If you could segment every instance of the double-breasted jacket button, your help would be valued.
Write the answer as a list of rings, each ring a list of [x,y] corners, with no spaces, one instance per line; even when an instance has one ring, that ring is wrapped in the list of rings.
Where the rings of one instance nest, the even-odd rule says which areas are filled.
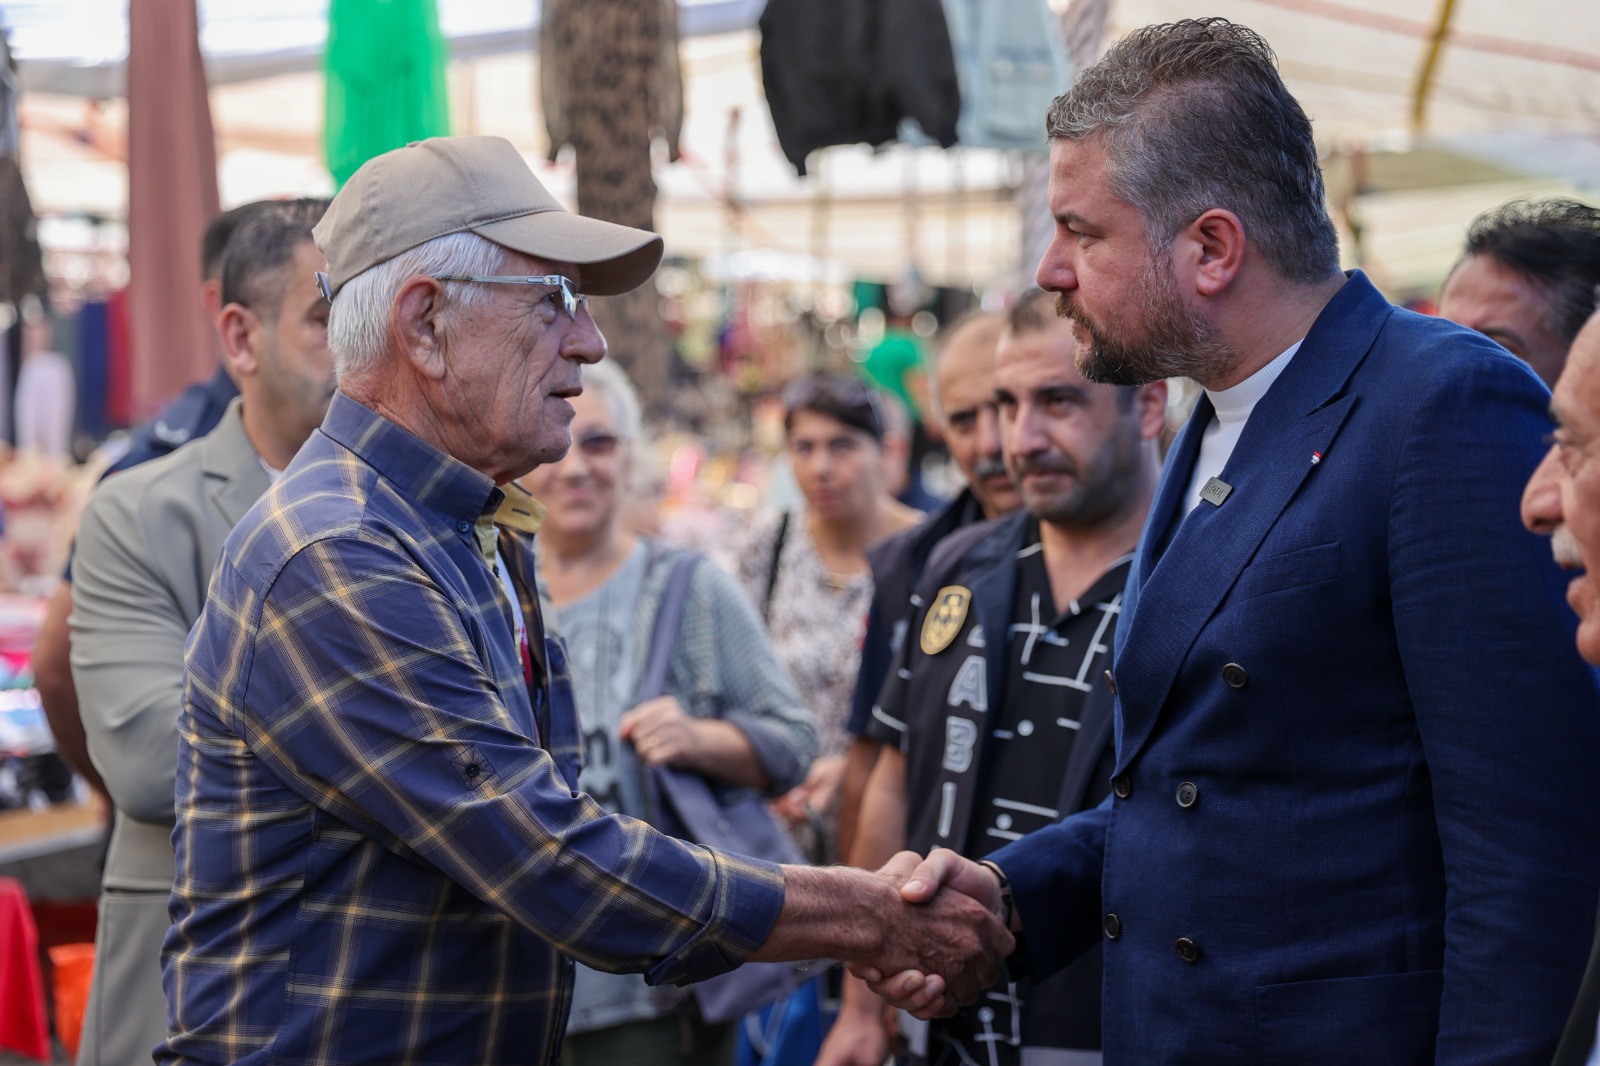
[[[1175,943],[1175,949],[1181,960],[1187,963],[1194,963],[1200,958],[1200,950],[1192,939],[1185,937],[1179,937]]]
[[[1193,807],[1198,798],[1198,788],[1191,782],[1185,781],[1180,784],[1176,792],[1176,799],[1179,806],[1185,809]]]
[[[1243,689],[1248,682],[1248,676],[1243,667],[1236,663],[1228,663],[1222,669],[1222,677],[1229,686],[1235,689]]]
[[[1132,788],[1131,778],[1126,774],[1117,774],[1111,780],[1112,791],[1118,799],[1126,799],[1131,796]]]
[[[1104,676],[1109,690],[1113,696],[1117,695],[1117,685],[1115,677],[1113,673],[1110,669],[1105,669]]]
[[[1106,937],[1110,940],[1115,940],[1120,937],[1122,930],[1122,926],[1118,915],[1114,913],[1107,913],[1104,917],[1103,922],[1103,926]]]

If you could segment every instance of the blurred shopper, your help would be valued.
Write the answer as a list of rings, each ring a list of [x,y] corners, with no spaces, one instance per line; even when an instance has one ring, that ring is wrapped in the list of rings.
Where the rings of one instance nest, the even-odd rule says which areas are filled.
[[[72,364],[65,355],[52,349],[52,321],[39,299],[29,296],[20,307],[23,325],[21,363],[15,388],[14,419],[17,451],[32,451],[58,460],[69,460],[72,454],[76,385]]]
[[[37,689],[59,754],[94,788],[104,793],[104,786],[87,751],[70,664],[71,561],[48,606],[30,659]],[[208,434],[220,421],[230,402],[240,394],[225,357],[211,378],[187,387],[134,435],[126,452],[105,472],[107,477],[168,453],[190,441]],[[201,252],[202,277],[201,298],[220,331],[222,261],[229,238],[246,217],[268,202],[262,201],[224,211],[213,218],[203,234]]]
[[[803,783],[780,801],[777,809],[798,829],[817,860],[837,859],[834,831],[847,737],[845,731],[873,586],[866,550],[879,541],[918,522],[920,513],[895,501],[887,492],[883,445],[887,426],[880,396],[856,377],[819,375],[795,381],[783,393],[787,454],[806,506],[798,512],[782,512],[757,526],[739,556],[739,576],[750,596],[760,607],[778,656],[816,716],[821,735],[820,754]]]
[[[572,446],[563,459],[539,467],[522,481],[546,509],[540,529],[539,577],[553,604],[553,628],[565,640],[586,756],[578,783],[605,811],[657,822],[646,768],[663,764],[700,775],[719,788],[754,789],[776,796],[801,783],[817,746],[815,724],[771,650],[758,617],[732,576],[705,560],[694,568],[670,662],[667,693],[634,705],[670,573],[684,553],[629,532],[623,520],[635,456],[644,448],[639,402],[624,372],[608,361],[583,368],[584,393],[573,398]],[[731,1063],[735,1023],[708,1024],[699,1019],[686,991],[650,988],[638,974],[609,974],[580,965],[575,976],[571,1018],[561,1060],[569,1066],[649,1066],[676,1062],[712,1065]]]
[[[913,622],[869,728],[887,746],[868,783],[854,863],[868,864],[908,847],[921,854],[942,846],[976,859],[1058,818],[1096,805],[1108,794],[1113,766],[1113,702],[1105,677],[1130,560],[1160,472],[1159,438],[1165,423],[1166,383],[1121,388],[1089,383],[1075,365],[1074,325],[1055,314],[1052,295],[1035,290],[1009,309],[993,375],[1006,465],[1025,510],[965,527],[938,543],[919,582]],[[1038,984],[1014,976],[953,1018],[907,1029],[905,1062],[957,1066],[973,1062],[1016,1065],[1029,1059],[1088,1066],[1100,1061],[1100,951],[1093,950]],[[878,1066],[888,1050],[882,1001],[853,979],[821,1062],[834,1066]]]
[[[561,643],[544,635],[533,549],[542,509],[514,480],[567,453],[582,369],[606,354],[584,293],[619,294],[645,283],[661,259],[658,235],[565,212],[509,142],[489,136],[427,139],[369,160],[339,192],[313,234],[330,265],[317,280],[331,303],[327,330],[339,383],[323,424],[224,544],[201,617],[189,637],[179,733],[172,924],[162,950],[170,1032],[154,1056],[159,1063],[551,1063],[566,1024],[573,961],[676,985],[716,977],[745,962],[833,957],[886,971],[934,970],[941,1008],[950,1008],[992,981],[1014,943],[993,910],[953,892],[912,908],[899,892],[909,855],[879,872],[775,864],[686,843],[603,809],[577,788],[582,743]]]
[[[1022,504],[1003,463],[994,390],[995,349],[1005,322],[1003,314],[978,311],[952,324],[934,353],[931,369],[931,407],[953,461],[968,482],[959,495],[916,526],[886,539],[868,551],[874,586],[847,730],[850,736],[841,789],[839,828],[841,858],[850,859],[861,794],[883,744],[867,735],[871,712],[905,632],[912,593],[933,546],[950,533],[973,522],[1011,512]]]
[[[1570,650],[1573,627],[1550,551],[1515,520],[1515,504],[1541,455],[1549,394],[1530,369],[1478,333],[1392,307],[1360,272],[1342,273],[1310,122],[1281,80],[1270,46],[1249,29],[1216,17],[1143,27],[1123,37],[1052,106],[1049,204],[1056,231],[1037,274],[1079,328],[1084,376],[1123,385],[1188,375],[1206,390],[1173,447],[1128,579],[1114,653],[1117,759],[1110,800],[1000,848],[991,870],[944,849],[912,877],[921,890],[957,884],[1012,912],[1035,977],[1049,976],[1097,941],[1104,946],[1104,1053],[1108,1064],[1540,1063],[1550,1058],[1581,977],[1600,887],[1600,682]],[[877,985],[905,1004],[915,977]]]
[[[332,360],[326,345],[327,306],[309,279],[323,263],[310,235],[326,204],[321,201],[300,201],[256,210],[231,238],[223,262],[220,324],[225,360],[241,391],[211,434],[105,482],[90,496],[80,520],[73,580],[72,662],[88,749],[113,804],[113,834],[103,873],[93,978],[78,1061],[85,1066],[119,1066],[148,1061],[151,1050],[166,1034],[166,1006],[160,984],[160,955],[173,876],[173,797],[177,755],[175,723],[182,703],[184,642],[204,603],[212,569],[229,532],[320,422],[333,392]]]
[[[1443,286],[1438,314],[1488,336],[1528,363],[1548,386],[1554,386],[1575,336],[1596,308],[1600,273],[1600,210],[1566,198],[1538,201],[1514,200],[1473,220],[1463,253]]]
[[[1593,315],[1574,340],[1564,368],[1556,384],[1551,406],[1558,426],[1553,443],[1527,485],[1522,502],[1523,521],[1531,531],[1551,537],[1551,547],[1557,564],[1576,574],[1567,588],[1567,600],[1580,617],[1576,645],[1584,660],[1600,666],[1600,315]],[[1595,940],[1578,995],[1554,1060],[1554,1066],[1596,1066],[1600,1061],[1600,918],[1598,914]]]

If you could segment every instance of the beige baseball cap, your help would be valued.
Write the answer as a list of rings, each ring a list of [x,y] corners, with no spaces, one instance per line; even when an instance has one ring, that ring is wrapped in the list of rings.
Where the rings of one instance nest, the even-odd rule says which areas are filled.
[[[313,232],[315,243],[327,258],[331,292],[336,293],[351,277],[436,237],[463,231],[474,232],[504,247],[541,259],[583,266],[581,292],[610,296],[634,289],[649,278],[663,257],[663,241],[656,233],[569,213],[543,186],[510,142],[495,136],[432,137],[380,155],[364,163],[337,194]]]

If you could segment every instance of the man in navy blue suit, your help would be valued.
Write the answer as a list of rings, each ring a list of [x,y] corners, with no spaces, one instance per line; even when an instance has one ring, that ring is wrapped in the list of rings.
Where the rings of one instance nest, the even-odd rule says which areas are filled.
[[[993,853],[991,868],[936,850],[905,884],[912,900],[944,884],[982,898],[1023,934],[1019,962],[1048,975],[1096,940],[1103,941],[1105,1064],[1548,1063],[1580,980],[1600,889],[1600,697],[1595,673],[1572,652],[1575,622],[1549,549],[1519,524],[1518,501],[1548,430],[1546,389],[1527,367],[1481,335],[1392,307],[1359,272],[1341,274],[1309,120],[1282,84],[1269,46],[1249,29],[1210,18],[1145,28],[1121,40],[1050,109],[1052,241],[1037,276],[1079,328],[1085,375],[1121,385],[1188,375],[1206,390],[1173,448],[1131,569],[1115,648],[1116,762],[1110,799]],[[866,974],[891,999],[926,1016],[954,1009],[937,977]]]

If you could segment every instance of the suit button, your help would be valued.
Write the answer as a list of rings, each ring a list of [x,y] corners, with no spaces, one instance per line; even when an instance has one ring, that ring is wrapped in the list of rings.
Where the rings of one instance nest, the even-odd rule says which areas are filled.
[[[1227,663],[1222,670],[1222,677],[1229,686],[1236,689],[1241,689],[1245,687],[1248,681],[1246,670],[1236,663]]]
[[[1197,945],[1190,939],[1186,937],[1179,937],[1175,943],[1175,948],[1180,959],[1187,963],[1195,963],[1200,956],[1200,951]]]
[[[1104,918],[1103,923],[1104,931],[1107,938],[1114,941],[1120,937],[1122,929],[1119,917],[1114,913],[1107,913]]]
[[[1127,799],[1131,794],[1132,788],[1131,779],[1125,774],[1120,774],[1113,777],[1111,783],[1113,792],[1118,799]]]
[[[1194,805],[1198,797],[1198,789],[1192,782],[1182,782],[1178,788],[1176,794],[1177,803],[1182,808],[1188,809]]]
[[[1117,685],[1115,677],[1111,670],[1108,669],[1104,671],[1104,675],[1108,688],[1114,697],[1117,693]]]

